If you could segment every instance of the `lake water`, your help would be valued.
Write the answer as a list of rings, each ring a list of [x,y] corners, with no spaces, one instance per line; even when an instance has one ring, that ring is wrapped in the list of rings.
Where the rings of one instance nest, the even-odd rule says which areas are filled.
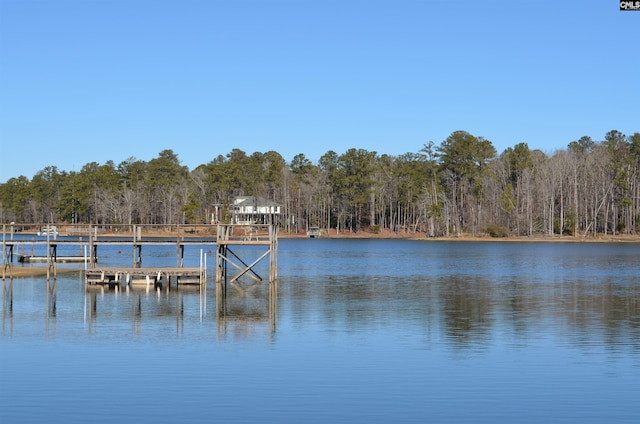
[[[640,423],[640,244],[472,242],[385,240],[280,239],[277,293],[266,284],[227,289],[226,298],[216,297],[211,246],[204,246],[210,275],[206,291],[86,290],[81,272],[59,274],[54,286],[44,278],[23,278],[3,283],[2,323],[0,341],[0,420],[1,424],[57,422],[111,422],[194,423],[200,422],[359,423]],[[175,266],[175,247],[145,247],[142,266]],[[100,264],[131,266],[131,247],[99,247]],[[201,248],[186,246],[185,265],[197,265]],[[245,247],[239,252],[250,260],[259,250]]]

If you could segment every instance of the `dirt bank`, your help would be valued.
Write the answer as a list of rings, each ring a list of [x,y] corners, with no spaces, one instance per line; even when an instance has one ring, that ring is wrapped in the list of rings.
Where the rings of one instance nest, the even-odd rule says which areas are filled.
[[[522,236],[492,237],[488,235],[480,235],[476,236],[463,234],[459,236],[453,235],[446,237],[429,237],[423,232],[410,232],[404,231],[398,232],[388,231],[384,231],[377,233],[366,231],[352,232],[347,230],[338,232],[334,229],[327,230],[323,230],[322,238],[351,238],[374,239],[401,239],[420,240],[443,241],[486,241],[509,242],[640,242],[640,236],[636,235],[618,235],[614,236],[608,235],[599,235],[598,237],[568,236]],[[280,231],[279,238],[306,238],[306,233],[288,233]]]
[[[26,277],[37,276],[47,276],[47,267],[23,267],[14,265],[11,274],[14,278]],[[57,275],[64,273],[78,272],[80,269],[62,268],[57,267]],[[5,272],[5,279],[10,279],[10,272],[8,268]]]

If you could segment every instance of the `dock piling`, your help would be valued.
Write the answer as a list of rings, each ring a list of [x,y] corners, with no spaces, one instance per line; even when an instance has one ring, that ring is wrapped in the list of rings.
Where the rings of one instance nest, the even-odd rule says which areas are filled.
[[[254,267],[265,258],[269,256],[269,282],[274,283],[277,277],[277,223],[254,225],[257,229],[267,229],[267,240],[261,240],[257,232],[255,237],[248,241],[246,237],[234,237],[234,229],[239,225],[225,224],[218,224],[217,237],[216,262],[216,283],[219,284],[229,282],[233,283],[245,274],[257,282],[261,282],[262,278],[255,272]],[[255,260],[248,264],[238,256],[229,246],[241,246],[245,245],[264,246],[267,250]],[[229,264],[239,271],[234,277],[229,280],[228,269]]]

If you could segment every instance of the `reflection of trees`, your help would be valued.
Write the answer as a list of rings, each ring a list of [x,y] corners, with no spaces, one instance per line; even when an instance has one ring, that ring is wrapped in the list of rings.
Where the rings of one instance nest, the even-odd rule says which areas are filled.
[[[475,279],[467,279],[455,277],[444,280],[440,283],[442,318],[445,335],[453,345],[462,346],[473,343],[479,343],[487,340],[494,317],[494,309],[492,304],[495,300],[492,285],[486,281]]]
[[[560,300],[554,306],[554,313],[558,320],[562,322],[573,342],[586,345],[593,344],[595,340],[612,347],[635,340],[635,349],[640,349],[640,293],[640,287],[636,284],[621,284],[611,280],[596,283],[583,281],[562,285]],[[629,332],[635,337],[630,337]]]
[[[640,350],[640,285],[618,281],[534,282],[516,279],[501,281],[465,276],[442,277],[436,279],[424,277],[399,281],[385,277],[332,276],[323,281],[292,283],[288,300],[296,315],[317,315],[326,327],[342,327],[349,332],[361,332],[385,326],[394,327],[400,332],[413,324],[422,328],[427,343],[437,343],[441,340],[455,348],[477,348],[499,338],[509,343],[538,338],[540,334],[580,345],[604,345],[612,348],[628,346],[636,340],[632,348]]]
[[[308,308],[313,304],[317,304],[321,310],[322,321],[330,325],[344,326],[350,332],[365,330],[372,326],[384,326],[408,319],[422,321],[433,316],[432,307],[430,303],[432,286],[420,280],[407,280],[401,281],[390,279],[386,276],[365,278],[354,276],[347,277],[329,277],[324,282],[315,283],[323,288],[309,292],[301,291],[300,295],[305,296],[298,302],[292,301],[301,304],[303,309]],[[308,297],[314,295],[318,298]],[[406,298],[412,296],[410,300]]]

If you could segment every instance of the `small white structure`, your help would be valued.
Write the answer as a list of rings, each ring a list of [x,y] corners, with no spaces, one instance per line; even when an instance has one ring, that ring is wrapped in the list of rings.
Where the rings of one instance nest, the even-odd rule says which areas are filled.
[[[232,218],[232,224],[241,225],[264,224],[272,223],[276,222],[280,214],[280,206],[268,200],[251,196],[240,196],[235,198],[231,206]]]
[[[59,233],[58,232],[57,227],[52,225],[47,225],[49,226],[42,226],[40,230],[37,233],[38,236],[47,236],[57,237]]]
[[[321,237],[322,233],[321,229],[317,226],[311,226],[307,231],[307,236],[311,238],[314,238]]]

